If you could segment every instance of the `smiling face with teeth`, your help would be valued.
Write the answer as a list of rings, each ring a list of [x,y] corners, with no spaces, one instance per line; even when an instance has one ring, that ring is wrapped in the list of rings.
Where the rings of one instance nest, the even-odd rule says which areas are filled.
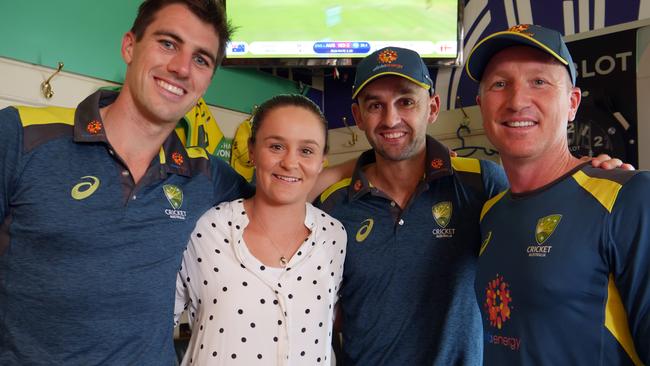
[[[284,105],[272,109],[266,112],[256,132],[254,142],[249,143],[250,159],[255,162],[256,190],[256,199],[262,199],[267,203],[284,205],[293,204],[304,206],[308,195],[315,183],[318,175],[322,169],[325,151],[325,127],[321,119],[311,111],[304,107],[293,105]]]
[[[574,119],[581,98],[580,89],[572,86],[566,67],[547,54],[531,47],[523,46],[505,48],[493,56],[485,69],[481,82],[477,102],[480,106],[484,128],[489,139],[499,151],[504,163],[517,160],[538,161],[551,163],[570,156],[567,143],[567,122]]]
[[[144,120],[157,124],[176,124],[204,93],[211,82],[219,43],[217,35],[211,25],[202,21],[183,4],[172,4],[163,8],[156,13],[153,21],[149,24],[140,40],[131,32],[125,34],[122,45],[122,54],[127,66],[125,81],[121,94],[129,97],[135,110]]]
[[[430,96],[428,91],[415,83],[401,76],[390,75],[378,78],[367,85],[358,93],[357,103],[352,105],[352,112],[358,128],[365,132],[366,137],[380,159],[387,161],[403,161],[424,154],[427,126],[436,120],[439,109],[439,99],[437,95]]]

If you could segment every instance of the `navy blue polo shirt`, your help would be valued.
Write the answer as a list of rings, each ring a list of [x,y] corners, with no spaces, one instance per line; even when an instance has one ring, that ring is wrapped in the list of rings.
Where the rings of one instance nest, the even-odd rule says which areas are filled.
[[[506,178],[501,168],[496,163],[466,158],[450,158],[447,148],[429,136],[426,142],[426,172],[410,202],[402,209],[388,196],[371,185],[363,172],[364,166],[375,162],[375,153],[371,150],[362,154],[352,177],[337,183],[321,195],[320,207],[342,222],[348,233],[348,244],[341,293],[344,361],[346,365],[481,365],[482,332],[479,311],[473,290],[477,257],[480,245],[479,216],[482,205],[489,198],[506,188]]]
[[[476,280],[476,293],[483,316],[485,365],[648,365],[650,361],[650,202],[650,172],[595,169],[588,164],[578,167],[559,179],[537,190],[518,194],[507,191],[488,201],[483,210],[481,225],[483,239]]]
[[[197,219],[215,203],[231,200],[251,192],[245,181],[221,160],[209,157],[203,149],[185,147],[174,133],[170,135],[138,184],[134,183],[124,163],[108,143],[98,109],[113,102],[118,93],[101,91],[90,96],[75,109],[53,108],[10,107],[0,111],[0,293],[0,365],[172,365],[175,361],[172,338],[175,283],[182,253]]]

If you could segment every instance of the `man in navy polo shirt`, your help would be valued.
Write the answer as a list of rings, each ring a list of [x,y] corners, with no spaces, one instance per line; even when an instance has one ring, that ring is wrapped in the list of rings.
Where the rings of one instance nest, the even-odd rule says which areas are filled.
[[[217,1],[187,0],[147,0],[141,5],[132,29],[123,36],[122,55],[127,65],[125,81],[120,93],[100,91],[90,96],[75,109],[10,107],[0,112],[0,365],[174,365],[175,357],[172,341],[175,280],[182,253],[197,219],[215,203],[234,199],[248,193],[249,189],[244,180],[220,160],[209,157],[203,149],[185,148],[173,130],[178,122],[206,90],[223,55],[231,30]]]
[[[482,365],[482,329],[474,289],[476,262],[480,246],[479,215],[485,201],[506,188],[506,179],[501,168],[492,162],[473,159],[450,157],[447,147],[425,134],[427,126],[436,120],[439,110],[439,100],[425,64],[416,52],[396,47],[388,47],[374,52],[359,63],[354,84],[352,112],[358,127],[363,130],[373,149],[362,153],[351,177],[334,184],[320,196],[319,205],[344,224],[349,235],[341,297],[344,365]],[[621,165],[620,160],[600,156],[591,163],[609,169]]]
[[[523,24],[490,35],[479,42],[469,55],[466,67],[468,75],[479,83],[479,103],[487,136],[499,150],[511,188],[488,201],[481,214],[481,229],[483,238],[476,277],[476,292],[483,316],[485,365],[648,365],[650,359],[650,172],[597,170],[571,155],[567,141],[567,123],[575,118],[581,99],[581,91],[576,85],[576,70],[571,56],[559,32],[539,26]]]
[[[450,158],[448,148],[426,134],[426,127],[435,121],[439,111],[439,97],[433,92],[433,84],[425,64],[415,51],[389,46],[365,57],[358,66],[353,92],[354,103],[352,109],[358,128],[364,131],[373,149],[361,154],[352,177],[339,182],[321,195],[320,205],[345,225],[349,236],[341,297],[344,364],[352,365],[480,365],[482,340],[480,316],[473,291],[473,283],[480,236],[478,224],[480,209],[485,201],[507,187],[502,169],[492,162],[463,158]]]

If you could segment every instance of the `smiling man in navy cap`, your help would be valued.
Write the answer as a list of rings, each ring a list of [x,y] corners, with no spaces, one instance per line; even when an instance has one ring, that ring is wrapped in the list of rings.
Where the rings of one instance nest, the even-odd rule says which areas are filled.
[[[344,364],[352,365],[480,365],[482,341],[480,316],[473,291],[475,267],[480,240],[478,218],[483,203],[506,187],[505,176],[496,164],[475,159],[450,158],[448,148],[426,134],[427,127],[436,121],[440,107],[427,67],[415,51],[388,46],[369,55],[358,64],[353,93],[352,111],[358,127],[364,132],[373,149],[362,154],[351,177],[336,184],[320,196],[322,206],[345,224],[349,236],[341,298],[342,305]]]
[[[646,172],[596,170],[587,163],[572,156],[567,145],[567,123],[575,118],[582,92],[576,86],[576,71],[570,54],[559,32],[534,25],[520,25],[491,35],[479,42],[469,55],[466,67],[469,76],[480,83],[478,100],[485,130],[491,142],[498,148],[511,188],[488,201],[481,214],[482,243],[476,282],[476,292],[483,316],[485,365],[545,364],[550,365],[640,365],[650,363],[650,189],[650,174]]]

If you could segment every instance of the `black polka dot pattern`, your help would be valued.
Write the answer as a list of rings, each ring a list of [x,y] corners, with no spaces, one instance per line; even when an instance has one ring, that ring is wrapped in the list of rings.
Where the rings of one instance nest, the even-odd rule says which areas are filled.
[[[265,266],[247,250],[242,234],[249,222],[241,200],[218,205],[216,210],[208,211],[199,221],[185,252],[177,286],[177,296],[176,317],[186,308],[191,313],[194,335],[190,342],[184,362],[191,364],[265,365],[279,358],[286,359],[292,364],[326,364],[330,351],[333,312],[342,275],[347,236],[344,230],[331,230],[339,223],[328,215],[308,204],[305,222],[311,233],[304,241],[291,259],[291,267],[283,268]]]

